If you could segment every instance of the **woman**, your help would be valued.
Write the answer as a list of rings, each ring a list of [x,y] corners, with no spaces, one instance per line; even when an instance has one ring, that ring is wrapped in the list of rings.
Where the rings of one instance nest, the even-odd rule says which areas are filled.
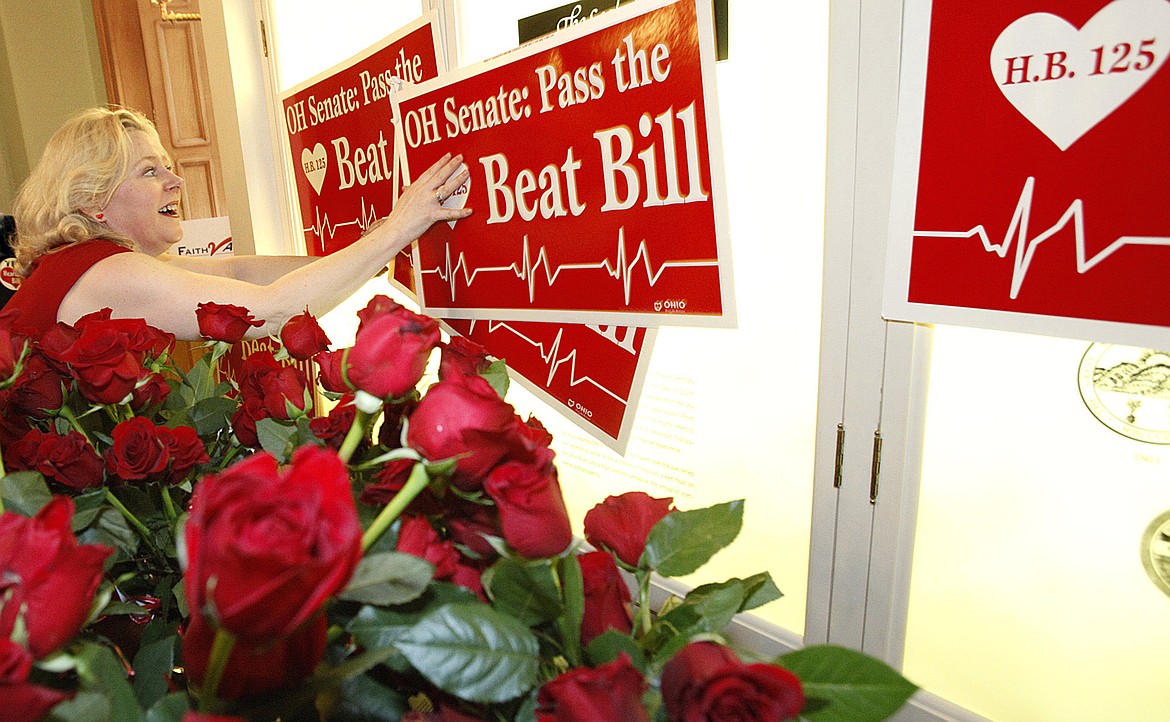
[[[18,194],[15,205],[17,236],[14,246],[17,262],[26,279],[6,307],[20,311],[15,326],[41,333],[58,321],[72,323],[85,314],[109,307],[114,317],[144,318],[149,324],[185,340],[199,340],[196,306],[205,301],[244,307],[265,324],[249,332],[255,338],[277,333],[286,320],[307,310],[319,317],[352,294],[436,221],[453,221],[470,215],[470,209],[446,209],[440,204],[469,177],[460,157],[445,156],[403,191],[390,215],[351,245],[325,257],[242,256],[222,259],[179,257],[166,252],[182,235],[179,208],[182,179],[174,173],[152,122],[130,109],[91,109],[68,121],[50,140],[41,159]]]

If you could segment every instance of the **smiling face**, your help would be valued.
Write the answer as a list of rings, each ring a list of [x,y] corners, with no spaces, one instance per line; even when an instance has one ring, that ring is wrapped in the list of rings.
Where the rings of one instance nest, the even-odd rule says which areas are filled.
[[[104,221],[109,228],[130,238],[141,251],[153,256],[159,255],[183,237],[178,209],[182,179],[170,170],[170,161],[157,139],[147,132],[132,130],[129,134],[131,145],[131,159],[128,175],[115,190],[102,212]]]

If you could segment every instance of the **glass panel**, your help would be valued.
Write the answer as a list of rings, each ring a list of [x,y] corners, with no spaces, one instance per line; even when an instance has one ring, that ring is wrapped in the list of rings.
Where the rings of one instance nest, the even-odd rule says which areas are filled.
[[[421,2],[414,0],[402,2],[379,0],[273,0],[270,4],[272,29],[269,40],[275,45],[279,77],[278,92],[283,92],[348,58],[384,38],[421,15]]]
[[[1156,577],[1170,573],[1170,525],[1143,541],[1144,532],[1169,509],[1170,424],[1170,356],[1152,350],[1092,345],[1088,342],[939,326],[934,337],[920,504],[913,566],[904,674],[939,696],[999,722],[1166,719],[1170,694],[1159,660],[1170,646],[1170,587],[1155,585]]]
[[[664,328],[659,331],[626,457],[619,457],[514,385],[508,399],[543,419],[555,436],[562,482],[579,531],[582,514],[607,495],[629,490],[673,496],[681,509],[747,497],[745,528],[736,543],[687,582],[695,584],[769,570],[786,597],[759,610],[760,617],[798,633],[803,633],[808,568],[820,312],[819,304],[822,257],[828,16],[825,4],[758,3],[730,10],[730,59],[716,65],[739,325],[735,330]],[[516,19],[557,6],[556,0],[507,3],[462,2],[459,9],[460,61],[469,65],[516,46]],[[774,68],[776,83],[761,77]]]

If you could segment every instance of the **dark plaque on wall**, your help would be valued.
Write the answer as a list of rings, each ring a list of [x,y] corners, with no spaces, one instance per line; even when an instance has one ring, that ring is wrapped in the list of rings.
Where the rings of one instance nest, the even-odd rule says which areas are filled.
[[[580,2],[572,2],[517,20],[519,44],[521,44],[550,33],[570,27],[575,24],[596,16],[604,12],[629,3],[634,0],[584,0]],[[728,56],[728,0],[713,0],[716,41],[716,60],[726,60]]]

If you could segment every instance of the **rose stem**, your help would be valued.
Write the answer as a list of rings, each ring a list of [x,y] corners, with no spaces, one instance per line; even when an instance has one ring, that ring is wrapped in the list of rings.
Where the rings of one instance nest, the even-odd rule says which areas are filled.
[[[221,627],[217,628],[210,655],[199,706],[201,712],[209,712],[213,710],[219,684],[225,670],[235,643],[235,637],[230,633]]]
[[[381,536],[398,517],[409,504],[429,484],[429,477],[425,465],[420,462],[415,464],[405,485],[381,511],[363,535],[362,540],[362,552],[366,552]]]

